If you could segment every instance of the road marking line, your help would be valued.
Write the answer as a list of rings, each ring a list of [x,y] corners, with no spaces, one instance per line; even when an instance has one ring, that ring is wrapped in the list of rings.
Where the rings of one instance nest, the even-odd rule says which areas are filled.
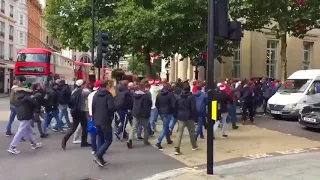
[[[245,156],[243,157],[245,158],[253,160],[258,159],[269,157],[270,157],[274,156],[269,154],[264,153],[262,154],[257,154]]]
[[[283,155],[285,155],[296,154],[306,152],[308,151],[304,149],[299,148],[301,149],[288,150],[286,151],[277,151],[275,152]]]
[[[187,172],[191,172],[191,171],[195,172],[199,171],[200,173],[200,171],[193,168],[187,167],[183,168],[180,168],[167,171],[159,173],[156,174],[146,178],[142,179],[143,180],[162,180],[176,177],[186,173]]]

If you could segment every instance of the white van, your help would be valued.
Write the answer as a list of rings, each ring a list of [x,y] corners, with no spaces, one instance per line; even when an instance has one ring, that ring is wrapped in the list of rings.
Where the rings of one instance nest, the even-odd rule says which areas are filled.
[[[282,118],[280,117],[289,118],[298,118],[300,109],[305,106],[320,103],[320,69],[314,69],[310,70],[300,70],[293,73],[279,89],[268,101],[267,107],[269,112],[276,118]]]

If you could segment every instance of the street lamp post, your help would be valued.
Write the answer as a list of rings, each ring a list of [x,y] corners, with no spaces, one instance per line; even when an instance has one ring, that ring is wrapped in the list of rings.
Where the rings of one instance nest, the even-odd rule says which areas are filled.
[[[91,24],[92,22],[91,31],[91,36],[92,40],[91,38],[92,43],[91,52],[91,60],[93,64],[94,62],[94,57],[95,41],[95,7],[94,9],[95,5],[95,0],[91,0]],[[98,79],[100,79],[100,68],[98,68]]]

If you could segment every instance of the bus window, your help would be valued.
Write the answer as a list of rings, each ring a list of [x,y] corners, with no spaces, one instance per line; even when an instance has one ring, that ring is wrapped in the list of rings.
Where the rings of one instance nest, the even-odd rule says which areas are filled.
[[[46,54],[28,54],[22,53],[21,55],[20,53],[17,59],[17,62],[49,62],[49,56]]]

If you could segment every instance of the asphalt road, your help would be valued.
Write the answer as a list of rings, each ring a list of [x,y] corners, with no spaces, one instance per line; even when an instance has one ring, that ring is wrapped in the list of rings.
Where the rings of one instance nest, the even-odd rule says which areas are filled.
[[[94,163],[90,148],[82,148],[78,145],[72,144],[72,139],[70,139],[67,145],[67,151],[62,151],[60,144],[63,134],[51,132],[50,137],[46,139],[41,139],[44,147],[32,151],[28,142],[24,142],[18,147],[21,152],[19,155],[12,155],[7,152],[8,147],[11,141],[12,137],[5,137],[5,126],[8,112],[2,115],[1,112],[8,111],[8,98],[0,98],[0,117],[2,121],[0,124],[0,179],[13,180],[82,180],[88,178],[95,178],[103,180],[138,180],[168,170],[184,167],[184,165],[168,156],[165,155],[152,146],[145,147],[142,142],[134,142],[134,149],[128,150],[125,143],[118,140],[114,141],[104,158],[110,163],[104,168],[100,168]],[[13,132],[16,132],[18,122],[15,122]]]
[[[300,125],[297,121],[287,120],[277,120],[272,117],[266,116],[258,116],[255,118],[255,122],[254,124],[259,127],[264,128],[271,130],[276,131],[283,133],[292,135],[294,136],[303,137],[307,139],[316,141],[320,141],[320,130],[306,128]]]

